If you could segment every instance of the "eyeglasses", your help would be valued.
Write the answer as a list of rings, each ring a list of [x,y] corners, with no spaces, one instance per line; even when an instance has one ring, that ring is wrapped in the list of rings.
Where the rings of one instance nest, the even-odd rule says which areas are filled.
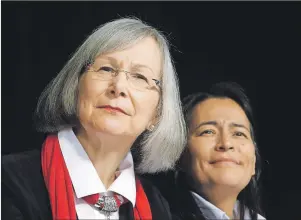
[[[87,73],[88,72],[95,72],[97,73],[100,80],[108,81],[113,79],[115,77],[121,72],[125,73],[127,77],[127,79],[132,88],[134,88],[141,91],[151,89],[155,87],[156,88],[160,90],[161,88],[161,84],[160,80],[154,79],[151,74],[143,73],[137,73],[126,71],[127,70],[116,69],[110,66],[102,66],[96,70],[93,68],[91,64],[88,64],[86,68]]]

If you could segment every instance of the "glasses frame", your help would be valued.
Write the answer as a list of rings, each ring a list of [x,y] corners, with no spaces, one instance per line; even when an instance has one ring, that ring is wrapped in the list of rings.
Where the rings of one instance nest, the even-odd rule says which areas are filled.
[[[124,72],[126,75],[128,81],[129,78],[128,74],[130,74],[134,73],[126,70],[120,69],[111,68],[115,71],[112,74],[111,72],[112,76],[113,77],[117,77],[120,72]],[[84,69],[85,69],[86,72],[97,72],[100,70],[96,70],[92,67],[93,63],[90,63],[86,64]],[[150,79],[153,80],[155,84],[159,89],[161,92],[161,81],[157,79],[153,78]],[[151,88],[147,88],[145,89],[149,89]]]

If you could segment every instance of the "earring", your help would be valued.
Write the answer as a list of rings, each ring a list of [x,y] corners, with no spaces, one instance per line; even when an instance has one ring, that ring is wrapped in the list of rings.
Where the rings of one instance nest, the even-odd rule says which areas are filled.
[[[150,125],[147,130],[149,131],[153,131],[155,127],[154,125]]]

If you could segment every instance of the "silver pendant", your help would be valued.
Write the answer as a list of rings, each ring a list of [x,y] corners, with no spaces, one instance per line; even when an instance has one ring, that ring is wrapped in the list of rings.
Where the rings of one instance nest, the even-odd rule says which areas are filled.
[[[119,200],[119,204],[123,204],[125,201],[123,197],[119,195],[116,195],[116,199],[114,196],[100,196],[98,201],[97,202],[94,206],[101,212],[103,212],[107,219],[108,220],[110,219],[110,216],[112,212],[117,212],[119,208],[119,207],[116,200],[117,199]]]
[[[112,196],[100,196],[100,197],[96,204],[95,203],[95,207],[99,209],[99,210],[107,213],[107,212],[109,213],[118,211],[118,206],[116,201],[114,197]]]

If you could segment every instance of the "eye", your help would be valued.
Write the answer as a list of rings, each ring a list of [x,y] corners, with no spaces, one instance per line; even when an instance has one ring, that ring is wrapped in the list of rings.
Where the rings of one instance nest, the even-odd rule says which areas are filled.
[[[98,71],[99,72],[105,71],[103,72],[109,72],[114,73],[115,71],[116,70],[111,67],[105,66],[101,67],[100,68]]]
[[[234,131],[234,136],[242,137],[246,137],[247,139],[247,135],[242,132],[238,131],[236,131],[235,133]]]
[[[198,134],[200,135],[198,136],[209,135],[215,134],[215,131],[210,129],[206,129],[208,130],[205,130]]]
[[[141,80],[143,80],[148,83],[148,81],[147,77],[142,74],[138,73],[132,73],[131,76],[136,79]]]

